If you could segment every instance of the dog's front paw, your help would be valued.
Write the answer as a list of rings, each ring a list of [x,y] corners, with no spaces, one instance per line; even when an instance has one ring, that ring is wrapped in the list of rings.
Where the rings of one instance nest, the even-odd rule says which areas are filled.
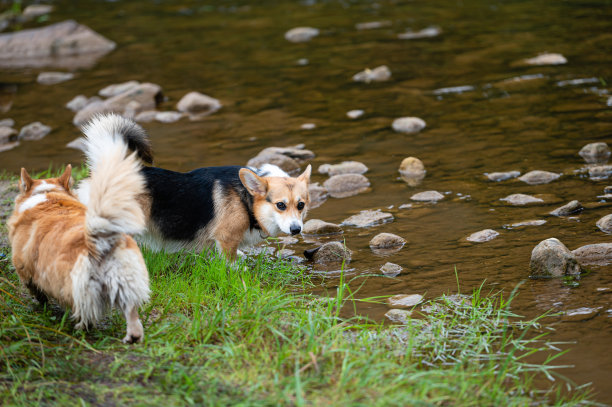
[[[128,334],[123,338],[122,342],[126,344],[142,343],[144,336],[145,335],[139,335],[141,336],[136,335]]]

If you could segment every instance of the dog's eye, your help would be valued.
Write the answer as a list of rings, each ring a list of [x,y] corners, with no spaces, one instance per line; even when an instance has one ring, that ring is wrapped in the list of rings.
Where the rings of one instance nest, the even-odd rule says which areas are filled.
[[[281,202],[278,202],[276,205],[279,210],[283,211],[287,208],[286,207],[285,203]]]
[[[301,211],[302,210],[304,209],[305,205],[305,203],[303,202],[299,202],[297,206],[297,209]]]

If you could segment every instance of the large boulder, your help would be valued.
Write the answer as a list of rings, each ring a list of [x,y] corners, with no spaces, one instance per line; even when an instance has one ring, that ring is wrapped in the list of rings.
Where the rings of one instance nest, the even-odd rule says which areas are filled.
[[[97,59],[115,48],[115,43],[103,37],[89,28],[70,20],[40,28],[23,30],[4,34],[0,34],[0,68],[17,68],[50,66],[75,69],[88,67],[93,65]]]
[[[580,274],[581,269],[576,257],[562,242],[555,238],[549,238],[539,243],[533,250],[531,255],[530,268],[532,277],[551,277],[576,276]]]

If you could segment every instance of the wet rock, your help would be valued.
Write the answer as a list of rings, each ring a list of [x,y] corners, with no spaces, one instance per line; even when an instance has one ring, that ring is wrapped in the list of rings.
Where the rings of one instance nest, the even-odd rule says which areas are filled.
[[[343,233],[343,232],[339,225],[327,222],[317,219],[309,219],[304,225],[302,233],[308,235],[322,235],[339,234]]]
[[[567,204],[556,209],[550,212],[550,215],[557,216],[568,216],[577,213],[581,212],[584,208],[580,202],[575,199]]]
[[[345,161],[339,164],[324,164],[318,167],[318,172],[322,174],[327,174],[331,176],[343,174],[363,174],[368,171],[368,167],[363,164],[363,163],[355,161]]]
[[[70,73],[60,72],[41,72],[37,78],[37,83],[45,85],[51,85],[61,83],[70,80],[74,78],[74,74]]]
[[[352,80],[356,82],[362,82],[367,83],[388,81],[391,77],[391,72],[386,65],[382,65],[370,70],[371,69],[366,68],[365,70],[353,75]]]
[[[308,160],[314,158],[315,154],[310,150],[305,149],[303,145],[288,147],[269,147],[262,150],[258,155],[275,154],[280,154],[285,155],[292,158],[296,160]]]
[[[339,175],[335,175],[326,180],[323,185],[331,197],[338,198],[343,198],[353,196],[365,191],[370,187],[370,182],[366,177],[360,174],[341,174]]]
[[[296,27],[286,32],[284,36],[287,41],[295,43],[307,42],[319,35],[319,30],[315,28],[309,27]]]
[[[297,161],[292,158],[282,154],[266,153],[264,154],[260,153],[259,155],[251,159],[247,162],[247,166],[251,166],[257,168],[259,168],[265,164],[272,164],[277,166],[287,173],[291,174],[299,172],[300,167]]]
[[[309,60],[306,58],[301,58],[297,60],[296,63],[299,66],[305,66],[309,64]]]
[[[18,138],[19,140],[23,140],[32,141],[39,140],[43,138],[51,132],[51,127],[45,125],[39,122],[34,122],[25,126],[20,130]]]
[[[399,206],[399,209],[409,209],[413,207],[413,204],[407,203],[409,204],[403,204]]]
[[[15,121],[14,120],[10,118],[8,118],[0,120],[0,127],[12,127],[15,125]]]
[[[111,85],[105,87],[98,92],[99,95],[106,98],[110,98],[134,89],[134,88],[140,84],[140,82],[133,80],[125,82]]]
[[[381,272],[386,276],[390,277],[394,277],[400,274],[403,269],[402,267],[397,264],[389,262],[387,262],[380,268]]]
[[[155,109],[157,105],[163,101],[163,94],[160,86],[152,83],[142,83],[134,87],[133,87],[126,91],[110,98],[104,102],[109,111],[115,112],[121,114],[125,111],[126,107],[130,102],[134,101],[140,104],[141,111]]]
[[[518,193],[520,194],[512,194],[504,198],[500,198],[500,201],[504,201],[512,205],[517,206],[521,206],[531,204],[539,203],[543,203],[544,201],[543,199],[528,195]]]
[[[390,222],[394,219],[392,214],[378,210],[365,210],[344,220],[341,224],[342,225],[352,226],[357,227],[366,227],[373,226],[384,223]]]
[[[421,160],[415,157],[407,157],[400,163],[399,171],[401,178],[411,186],[415,186],[419,185],[424,178],[426,173],[425,167]]]
[[[351,119],[356,119],[364,115],[364,111],[359,109],[354,109],[356,110],[351,110],[346,113],[347,117]]]
[[[49,5],[39,4],[28,5],[22,12],[22,17],[28,20],[34,19],[50,13],[53,11],[53,6]]]
[[[312,130],[316,128],[316,124],[314,123],[304,123],[299,127],[303,130]]]
[[[564,322],[576,322],[585,321],[589,320],[593,318],[598,314],[602,307],[593,308],[585,307],[581,307],[581,308],[565,311],[561,319]]]
[[[391,307],[406,308],[414,307],[415,306],[423,301],[423,296],[418,294],[407,295],[405,294],[400,294],[387,298],[387,305]]]
[[[394,248],[401,249],[405,245],[406,241],[405,239],[397,235],[390,233],[379,233],[374,237],[370,240],[369,244],[370,248],[375,249],[385,249]]]
[[[78,138],[68,143],[66,146],[68,148],[74,149],[82,151],[86,151],[86,141],[84,137],[78,137]]]
[[[526,220],[528,221],[523,221],[515,223],[508,225],[504,225],[505,228],[510,229],[529,226],[539,226],[543,225],[548,222],[545,220]]]
[[[157,115],[159,112],[155,110],[145,110],[147,111],[142,111],[134,116],[134,120],[138,122],[151,122],[155,120]]]
[[[569,275],[580,275],[580,268],[576,256],[569,251],[565,245],[555,238],[550,238],[541,242],[533,249],[530,263],[531,277],[559,277]]]
[[[474,86],[468,85],[463,85],[465,86],[460,86],[441,88],[437,89],[432,92],[433,94],[438,96],[452,94],[459,94],[467,92],[473,91],[476,89]]]
[[[555,84],[560,87],[569,86],[574,86],[588,84],[600,84],[601,82],[600,78],[592,77],[590,78],[580,78],[568,80],[559,81]]]
[[[499,232],[496,231],[491,229],[486,229],[473,233],[465,239],[471,242],[478,242],[476,243],[486,242],[495,239],[498,235],[499,237]]]
[[[76,96],[70,101],[65,105],[66,107],[74,112],[78,112],[78,111],[83,109],[88,103],[88,99],[86,96],[82,95],[77,95],[79,96]]]
[[[426,127],[426,123],[421,119],[417,117],[404,117],[396,119],[392,122],[392,128],[397,132],[408,134],[415,134],[421,131]]]
[[[164,112],[157,112],[155,116],[155,120],[164,123],[173,123],[179,120],[183,117],[183,114],[179,112],[173,111],[166,111]]]
[[[3,144],[0,144],[0,152],[2,152],[10,150],[18,146],[19,146],[20,143],[17,141],[13,142],[11,142]]]
[[[422,192],[412,195],[411,198],[412,200],[420,202],[438,202],[438,201],[443,199],[444,195],[437,191],[424,191],[426,192]]]
[[[53,66],[74,68],[91,66],[100,57],[115,48],[115,43],[108,40],[85,26],[78,24],[73,19],[55,24],[40,28],[24,30],[4,34],[0,34],[0,67],[13,68]]]
[[[279,243],[285,245],[290,245],[295,244],[299,242],[299,239],[291,236],[280,236],[276,238],[278,242]]]
[[[595,143],[591,143],[586,145],[579,151],[579,155],[588,163],[594,164],[595,163],[605,163],[609,158],[611,154],[610,150],[608,146],[605,142],[599,142]]]
[[[123,114],[124,117],[129,118],[134,118],[141,110],[142,112],[142,105],[138,102],[134,100],[131,100],[125,107]],[[163,112],[159,112],[157,113],[161,113]]]
[[[545,184],[553,181],[559,178],[561,174],[545,171],[538,170],[534,170],[527,173],[518,178],[520,180],[530,185],[536,185]]]
[[[401,33],[396,36],[400,39],[404,39],[408,40],[417,39],[432,38],[437,36],[441,34],[441,29],[435,26],[431,26],[416,32],[409,30],[408,29],[405,33]]]
[[[580,247],[572,251],[581,265],[607,265],[612,263],[612,243],[601,243],[597,244],[591,244]]]
[[[392,322],[400,324],[408,324],[411,318],[411,311],[398,309],[392,309],[383,315],[387,318]]]
[[[313,258],[314,263],[319,264],[332,264],[345,262],[346,263],[350,262],[351,258],[351,251],[347,248],[340,242],[330,242],[326,243],[322,246],[314,253]]]
[[[90,103],[82,109],[78,111],[73,119],[73,124],[80,127],[92,119],[95,115],[99,114],[108,113],[112,111],[103,101],[98,101],[96,102]]]
[[[543,65],[558,65],[567,63],[567,59],[563,55],[556,53],[544,53],[532,58],[526,59],[522,61],[528,65],[542,66]]]
[[[309,209],[313,209],[320,206],[328,199],[329,195],[326,189],[317,183],[310,183],[309,186],[309,190],[310,202]]]
[[[588,169],[589,177],[594,180],[605,179],[612,175],[612,165],[602,165],[598,166],[592,167]]]
[[[609,214],[599,219],[596,223],[597,227],[605,233],[609,233],[608,234],[612,233],[612,214]]]
[[[520,176],[522,174],[518,171],[510,171],[506,172],[502,172],[486,173],[484,175],[490,180],[496,182],[504,181],[510,179],[515,178]]]
[[[206,116],[219,110],[222,106],[220,101],[207,95],[193,91],[183,96],[177,104],[177,111],[189,114],[193,118],[197,118]]]
[[[391,21],[385,20],[387,21],[376,21],[359,23],[355,24],[355,28],[358,30],[365,30],[376,29],[390,26],[391,25]]]
[[[17,141],[18,137],[18,132],[14,129],[10,127],[0,126],[0,145],[7,144],[5,143],[13,142]]]

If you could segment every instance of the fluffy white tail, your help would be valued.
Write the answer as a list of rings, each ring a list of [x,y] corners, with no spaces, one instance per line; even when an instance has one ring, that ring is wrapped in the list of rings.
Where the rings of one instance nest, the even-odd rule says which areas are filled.
[[[85,153],[90,171],[90,177],[80,189],[78,195],[87,206],[86,223],[86,231],[93,255],[99,259],[112,249],[122,234],[134,235],[143,231],[145,226],[145,215],[136,198],[145,191],[145,180],[140,172],[141,164],[136,153],[131,153],[127,141],[133,133],[146,134],[136,123],[117,115],[111,114],[96,117],[83,128],[86,139]]]

